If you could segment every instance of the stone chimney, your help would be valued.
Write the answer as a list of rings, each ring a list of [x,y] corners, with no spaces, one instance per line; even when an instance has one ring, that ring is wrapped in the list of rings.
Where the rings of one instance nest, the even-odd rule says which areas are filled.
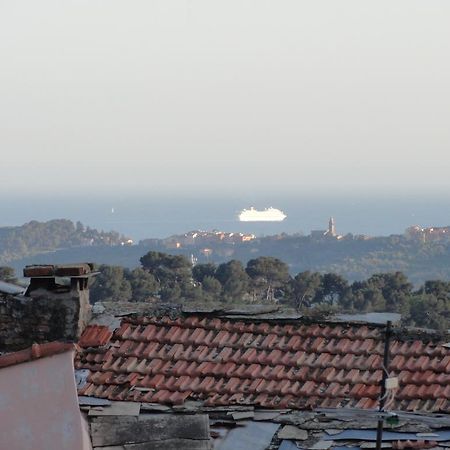
[[[8,295],[0,296],[0,352],[16,351],[30,346],[34,343],[42,343],[54,341],[69,342],[76,342],[80,336],[90,317],[89,288],[89,279],[94,275],[92,264],[85,263],[81,264],[63,265],[58,266],[50,265],[26,266],[24,270],[24,276],[30,278],[30,283],[24,295]]]

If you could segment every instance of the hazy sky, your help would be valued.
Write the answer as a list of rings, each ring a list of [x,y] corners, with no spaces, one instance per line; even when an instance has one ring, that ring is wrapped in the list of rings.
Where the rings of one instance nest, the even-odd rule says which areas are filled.
[[[250,190],[266,188],[319,190],[329,188],[426,190],[450,188],[450,2],[446,0],[331,1],[273,0],[146,0],[142,1],[92,0],[0,0],[0,106],[1,190],[21,192],[106,190],[112,187],[148,192],[166,190]]]

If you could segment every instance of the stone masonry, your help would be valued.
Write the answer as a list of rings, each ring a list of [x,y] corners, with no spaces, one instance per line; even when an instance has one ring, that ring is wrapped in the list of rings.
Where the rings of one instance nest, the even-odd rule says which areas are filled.
[[[61,278],[52,275],[53,271],[44,277],[38,276],[32,276],[39,271],[24,271],[25,275],[31,276],[30,285],[25,295],[14,296],[10,295],[0,296],[0,352],[8,352],[15,351],[29,347],[34,343],[42,343],[54,341],[71,342],[77,341],[89,319],[90,315],[88,280],[90,274],[87,270],[79,276],[64,277],[63,267],[58,267]],[[72,271],[74,266],[70,266]]]

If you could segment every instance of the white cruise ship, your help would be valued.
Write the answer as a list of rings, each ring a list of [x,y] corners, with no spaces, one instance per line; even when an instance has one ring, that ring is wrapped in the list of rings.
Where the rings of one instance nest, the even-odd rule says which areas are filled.
[[[268,222],[277,221],[275,222],[283,221],[287,216],[281,210],[274,208],[270,207],[263,210],[258,210],[252,207],[249,209],[244,209],[240,212],[238,217],[239,221],[250,222],[257,222],[261,221]]]

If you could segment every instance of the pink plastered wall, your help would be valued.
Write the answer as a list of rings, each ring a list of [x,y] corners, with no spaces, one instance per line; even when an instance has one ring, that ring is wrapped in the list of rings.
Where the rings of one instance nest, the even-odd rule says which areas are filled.
[[[0,369],[0,449],[17,450],[89,450],[91,446],[89,437],[79,410],[74,376],[73,359],[73,352],[69,351],[64,353]]]

